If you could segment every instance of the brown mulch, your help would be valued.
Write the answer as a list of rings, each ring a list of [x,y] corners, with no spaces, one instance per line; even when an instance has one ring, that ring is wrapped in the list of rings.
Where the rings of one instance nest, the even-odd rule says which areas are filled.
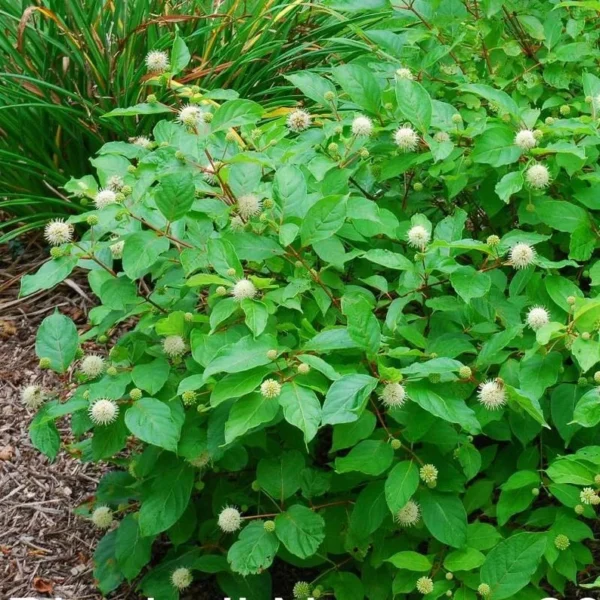
[[[20,388],[35,382],[63,396],[68,392],[52,372],[38,370],[34,347],[36,330],[43,319],[56,308],[73,319],[80,328],[86,323],[88,310],[93,306],[85,278],[75,275],[53,290],[41,292],[25,299],[18,299],[19,279],[23,274],[35,272],[48,254],[34,237],[27,244],[12,246],[0,253],[0,597],[58,597],[85,600],[103,598],[93,584],[91,557],[99,535],[89,522],[74,515],[73,509],[93,495],[102,470],[98,466],[76,462],[62,450],[52,463],[32,446],[29,440],[28,427],[33,414],[23,407],[20,401]],[[69,434],[65,429],[63,438]]]

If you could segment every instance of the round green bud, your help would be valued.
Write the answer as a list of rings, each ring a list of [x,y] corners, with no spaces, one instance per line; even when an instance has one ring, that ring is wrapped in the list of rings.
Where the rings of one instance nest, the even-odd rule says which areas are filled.
[[[187,322],[193,322],[194,320],[194,314],[190,312],[186,312],[184,315],[184,320]]]
[[[197,85],[193,85],[190,87],[190,91],[194,94],[196,94],[200,92],[201,88]]]
[[[538,496],[540,495],[540,491],[539,488],[532,488],[531,492],[533,496],[537,497]]]
[[[94,226],[98,224],[99,223],[99,219],[97,215],[89,215],[86,219],[86,223],[90,226]]]
[[[122,192],[124,196],[132,195],[131,194],[133,190],[132,187],[128,185],[124,185],[121,190],[121,194]]]
[[[436,384],[440,382],[441,381],[441,377],[439,373],[431,373],[428,378],[430,382]]]
[[[586,341],[590,340],[591,336],[592,335],[588,332],[583,332],[581,335],[582,339],[585,341]]]
[[[298,260],[294,263],[296,268],[303,268],[304,265],[303,265],[302,261]]]
[[[565,116],[569,115],[571,111],[571,107],[568,105],[562,105],[559,110],[560,114],[564,116]]]
[[[143,391],[138,388],[133,388],[129,393],[130,400],[137,401],[141,399],[143,394],[142,392]]]
[[[420,182],[415,182],[413,185],[413,190],[417,192],[421,192],[422,191],[424,187],[422,183]]]
[[[454,576],[452,572],[448,572],[447,574],[446,572],[445,578],[449,581],[453,580],[454,578]]]
[[[297,373],[301,375],[305,375],[309,373],[311,369],[309,365],[305,363],[300,363],[297,367]]]
[[[254,128],[256,129],[252,130],[251,135],[252,139],[257,140],[262,136],[262,131],[258,128]]]
[[[328,146],[328,151],[333,154],[336,154],[338,151],[339,147],[337,143],[333,142],[331,142]]]
[[[449,598],[453,596],[452,590],[447,590],[445,595]]]
[[[528,203],[526,206],[526,211],[530,213],[536,212],[535,211],[536,209],[534,204],[532,203]]]
[[[369,151],[365,148],[361,148],[361,149],[359,152],[359,156],[364,159],[368,158],[370,155]]]
[[[588,383],[588,381],[586,377],[580,377],[578,380],[577,384],[581,387],[583,387],[587,385]]]
[[[218,286],[215,291],[218,296],[225,296],[227,293],[227,289],[223,286]]]
[[[107,375],[112,376],[116,376],[118,373],[117,367],[111,366],[109,367],[108,367],[106,371]]]
[[[247,505],[243,504],[240,508],[242,513],[247,512],[249,507]]]
[[[205,488],[205,483],[202,481],[197,481],[195,484],[195,486],[196,490],[201,491]]]
[[[566,300],[569,305],[571,305],[575,304],[576,301],[576,297],[574,296],[568,296]]]
[[[327,91],[326,93],[325,91],[324,98],[328,101],[333,101],[335,98],[335,93],[331,91]]]
[[[226,273],[227,273],[228,276],[235,276],[236,274],[236,270],[233,268],[229,268]]]
[[[457,113],[453,115],[451,119],[453,123],[458,124],[459,124],[463,121],[462,116],[458,113]]]
[[[276,526],[274,521],[270,520],[266,521],[265,521],[263,526],[265,531],[268,533],[273,533],[275,530]]]
[[[554,124],[555,120],[553,117],[547,117],[545,120],[545,124],[550,126]]]
[[[483,597],[486,597],[490,595],[491,591],[491,589],[489,585],[485,583],[483,583],[478,586],[477,592]]]
[[[583,271],[582,276],[587,279],[588,278],[590,277],[589,270],[588,271],[587,269]]]
[[[312,592],[312,597],[316,600],[317,600],[322,597],[323,592],[322,591],[320,587],[316,587]]]
[[[98,338],[97,338],[99,343],[103,343],[103,344],[107,342],[108,341],[108,337],[106,335],[102,334],[103,335],[98,336]]]
[[[554,544],[556,548],[560,551],[564,551],[565,550],[570,546],[570,542],[569,538],[565,535],[564,534],[560,534],[555,537]]]
[[[433,353],[430,353],[429,357],[432,359],[434,359],[438,357],[438,354],[435,352],[431,352]]]
[[[267,213],[261,213],[260,217],[259,215],[259,220],[260,222],[264,222],[268,221],[269,217]]]
[[[402,445],[401,441],[395,438],[393,438],[390,443],[393,450],[397,450],[401,448],[403,446]]]
[[[577,515],[581,515],[584,513],[585,509],[585,508],[583,505],[579,504],[574,507],[574,510]]]
[[[80,204],[83,206],[87,206],[89,204],[89,200],[86,198],[84,197],[80,199]]]
[[[89,390],[85,390],[83,393],[83,399],[85,400],[89,400],[90,394]]]
[[[589,95],[585,97],[585,102],[586,104],[590,104],[594,101],[593,100],[592,96],[589,96]]]
[[[463,161],[465,166],[468,167],[472,166],[473,165],[473,161],[472,158],[468,157],[465,157],[464,161]]]
[[[128,173],[133,174],[135,174],[137,169],[136,168],[134,165],[129,165],[127,168]]]
[[[336,126],[334,130],[334,132],[337,136],[338,135],[342,134],[343,130],[344,129],[340,126]]]
[[[60,257],[64,256],[64,252],[63,252],[62,248],[58,247],[55,246],[50,249],[50,256],[54,259],[60,258]]]
[[[468,435],[467,438],[468,442],[472,443],[474,439],[475,438],[471,435]]]
[[[600,384],[600,371],[596,371],[593,376],[594,380],[595,383]]]
[[[258,481],[256,480],[254,480],[251,484],[251,489],[255,492],[257,492],[261,490],[261,487]]]
[[[496,235],[491,235],[487,238],[486,242],[490,247],[494,247],[497,246],[500,242],[500,238]]]
[[[204,112],[202,115],[202,120],[206,123],[211,123],[214,117],[213,113],[209,112]]]
[[[384,106],[385,110],[390,111],[392,111],[394,107],[392,103],[388,102],[389,103],[385,103]]]
[[[459,370],[459,377],[462,379],[470,379],[472,376],[472,370],[467,366],[461,366]]]
[[[544,135],[543,131],[540,129],[535,129],[533,132],[534,138],[538,140],[542,139]]]
[[[176,151],[175,156],[176,159],[182,161],[186,160],[185,159],[185,156],[183,152],[179,151]]]
[[[600,474],[596,474],[594,478],[594,481],[597,486],[600,486]]]
[[[156,95],[152,94],[150,94],[149,96],[148,94],[146,101],[150,104],[154,104],[157,102],[157,98]]]
[[[235,142],[237,141],[237,137],[235,133],[232,131],[228,131],[228,132],[225,137],[226,141],[231,142]]]
[[[270,209],[274,207],[274,201],[270,198],[268,198],[263,201],[263,207],[266,209]]]
[[[182,393],[182,400],[184,404],[184,405],[189,406],[193,404],[196,400],[197,399],[197,395],[195,391],[189,390]]]
[[[300,581],[295,584],[293,588],[293,597],[297,600],[304,600],[308,599],[311,595],[311,588],[310,584],[306,582]]]
[[[276,349],[271,349],[267,351],[267,357],[269,360],[273,360],[277,359],[278,353]]]

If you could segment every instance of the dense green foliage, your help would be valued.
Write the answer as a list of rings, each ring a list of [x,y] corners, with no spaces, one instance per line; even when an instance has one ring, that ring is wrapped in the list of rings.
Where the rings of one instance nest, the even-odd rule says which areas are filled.
[[[152,113],[162,118],[152,129],[136,132],[154,141],[108,143],[92,161],[98,175],[68,182],[67,192],[94,200],[96,209],[47,227],[53,258],[21,284],[23,295],[57,284],[76,267],[88,270],[89,284],[101,303],[90,312],[90,328],[78,334],[74,323],[58,313],[47,318],[39,330],[36,349],[42,365],[77,380],[76,392],[43,402],[30,427],[33,444],[52,458],[62,445],[54,421],[70,414],[74,438],[67,449],[85,461],[109,461],[116,468],[101,480],[94,503],[80,511],[107,532],[95,552],[95,576],[104,595],[132,580],[142,595],[173,600],[193,582],[215,580],[225,595],[263,600],[273,596],[271,571],[291,564],[302,580],[294,588],[296,598],[332,594],[339,600],[449,597],[530,600],[597,585],[589,543],[600,497],[599,388],[600,265],[593,256],[598,244],[600,79],[592,73],[598,55],[597,2],[530,3],[517,18],[503,1],[419,0],[395,11],[387,29],[369,32],[381,50],[319,74],[301,70],[288,78],[306,97],[310,113],[261,105],[224,88],[203,93],[174,85],[157,99],[113,112],[110,119]],[[106,345],[107,357],[82,356],[80,344],[93,338]],[[170,57],[171,69],[185,68],[187,49],[179,38]],[[33,408],[49,393],[28,388],[23,399]],[[72,224],[88,224],[87,232],[73,241]],[[160,539],[169,553],[152,559]]]

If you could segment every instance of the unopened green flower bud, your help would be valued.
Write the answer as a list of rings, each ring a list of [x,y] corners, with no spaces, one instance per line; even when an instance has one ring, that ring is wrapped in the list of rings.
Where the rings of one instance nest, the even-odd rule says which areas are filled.
[[[186,312],[184,315],[184,320],[187,322],[193,322],[194,320],[194,314],[190,312]]]
[[[571,111],[571,107],[568,105],[562,105],[559,110],[560,114],[564,116],[565,116],[569,115]]]
[[[576,297],[574,296],[568,296],[567,298],[567,302],[570,306],[571,305],[575,304],[576,300]]]
[[[584,513],[585,509],[585,507],[581,504],[579,504],[574,507],[574,510],[577,515],[581,515]]]
[[[135,174],[137,169],[136,168],[134,165],[129,165],[127,168],[128,173],[133,174]]]
[[[236,270],[233,268],[229,268],[226,273],[227,273],[228,276],[232,276],[231,277],[236,275]]]
[[[333,101],[335,98],[335,93],[331,91],[327,91],[324,95],[325,100],[329,101]]]
[[[585,102],[586,104],[590,104],[594,101],[593,100],[592,96],[589,96],[589,95],[585,97]]]
[[[483,597],[487,597],[491,594],[491,589],[489,585],[485,583],[483,583],[479,585],[477,590],[479,594]]]
[[[121,193],[125,196],[130,196],[133,190],[132,187],[128,185],[124,185],[121,190]]]
[[[201,491],[205,488],[205,483],[202,481],[197,481],[195,484],[195,486],[196,490]]]
[[[452,115],[451,119],[453,123],[458,124],[462,123],[463,120],[461,115],[459,113],[455,113],[457,114]]]
[[[276,526],[274,521],[270,520],[266,521],[265,521],[263,526],[265,531],[268,533],[273,533],[275,530]]]
[[[227,293],[227,291],[225,287],[223,286],[218,286],[215,291],[218,296],[225,296]]]
[[[535,139],[539,140],[543,138],[544,134],[542,130],[540,129],[536,129],[533,131],[533,135]]]
[[[359,156],[364,159],[368,158],[370,155],[369,151],[365,148],[361,148],[361,149],[359,152]]]
[[[80,199],[80,204],[83,206],[87,206],[89,204],[89,200],[86,198],[84,197]]]
[[[206,123],[211,123],[213,119],[214,116],[213,113],[209,112],[205,112],[203,113],[202,114],[202,120]]]
[[[225,137],[227,142],[235,142],[237,141],[237,137],[236,134],[232,131],[228,131],[228,132]]]
[[[454,576],[452,572],[448,572],[447,574],[446,572],[445,578],[450,581],[454,579]]]
[[[182,161],[186,160],[185,159],[185,156],[183,152],[179,151],[176,151],[175,156],[176,159]]]
[[[343,130],[344,129],[340,126],[336,126],[334,130],[334,132],[337,136],[338,135],[342,134]]]
[[[581,335],[582,339],[585,341],[591,340],[590,339],[591,336],[589,332],[583,332]]]
[[[201,88],[197,85],[193,85],[190,87],[190,91],[194,94],[196,94],[200,92]]]
[[[401,448],[402,446],[402,445],[399,439],[393,438],[390,443],[391,446],[393,450],[397,450]]]
[[[540,491],[539,488],[532,488],[531,492],[533,496],[537,497],[538,496],[540,495]]]
[[[296,259],[295,264],[294,262],[296,268],[302,268],[304,266],[302,262],[303,261],[297,260]]]
[[[413,187],[414,191],[419,192],[421,192],[422,191],[424,187],[422,183],[420,182],[415,182],[413,185]]]
[[[156,95],[152,94],[150,94],[149,96],[148,94],[146,101],[150,104],[154,104],[157,102],[157,98]]]
[[[554,124],[555,120],[553,117],[547,117],[545,120],[545,124],[550,126]]]
[[[108,337],[106,335],[102,334],[103,335],[98,336],[98,342],[103,344],[107,342],[108,341]]]
[[[41,357],[39,363],[39,368],[44,370],[49,369],[51,365],[51,361],[50,359],[46,357]]]
[[[581,387],[583,387],[587,385],[588,383],[588,381],[586,377],[580,377],[578,380],[578,385]]]
[[[137,401],[141,399],[143,394],[142,392],[143,391],[138,388],[133,388],[129,393],[130,400]]]
[[[257,492],[261,490],[261,487],[258,481],[254,480],[251,484],[251,489],[255,492]]]
[[[295,584],[293,588],[293,598],[297,600],[304,600],[308,599],[311,594],[311,588],[310,584],[306,582],[300,581]]]
[[[263,206],[265,209],[269,209],[273,208],[274,205],[274,201],[270,198],[268,198],[263,201]]]
[[[50,256],[54,259],[60,258],[64,256],[64,252],[61,247],[57,247],[55,246],[50,249]]]
[[[494,247],[497,246],[500,242],[500,238],[496,235],[491,235],[487,238],[486,242],[490,247]]]
[[[392,111],[394,107],[392,103],[389,102],[384,104],[384,109],[387,111]]]
[[[196,392],[191,390],[189,390],[182,393],[182,400],[184,404],[184,405],[189,406],[195,403],[197,396]]]
[[[89,390],[85,390],[83,393],[83,399],[85,400],[89,400],[90,394]]]
[[[270,360],[274,360],[277,358],[278,354],[277,350],[275,349],[271,349],[267,351],[267,358]]]
[[[106,371],[107,375],[112,376],[116,376],[118,372],[117,368],[113,366],[109,366]]]
[[[307,375],[310,371],[310,367],[307,363],[302,363],[298,365],[297,370],[298,374],[303,375]]]
[[[462,379],[470,379],[472,376],[472,370],[467,366],[461,366],[459,370],[459,377]]]
[[[570,545],[570,541],[568,537],[567,536],[563,534],[558,534],[560,535],[557,535],[554,541],[555,546],[559,551],[563,551],[567,549]]]
[[[312,597],[316,600],[317,600],[322,597],[323,592],[320,587],[316,587],[312,592]]]
[[[97,215],[89,215],[86,219],[86,223],[90,226],[94,226],[98,224],[99,223],[99,219]]]

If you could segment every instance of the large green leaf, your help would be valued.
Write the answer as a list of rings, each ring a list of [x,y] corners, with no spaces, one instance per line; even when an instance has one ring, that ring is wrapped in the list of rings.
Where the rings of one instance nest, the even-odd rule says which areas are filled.
[[[390,472],[386,480],[385,487],[385,495],[387,504],[392,513],[397,513],[412,497],[418,488],[419,484],[419,472],[415,463],[411,461],[403,461],[395,465]]]
[[[165,403],[153,398],[142,398],[134,403],[125,414],[125,422],[130,432],[143,441],[172,451],[176,451],[181,429],[181,423],[174,420],[170,407]]]
[[[322,517],[310,509],[300,505],[294,505],[284,512],[280,514],[275,518],[276,534],[280,541],[284,544],[288,551],[297,556],[304,559],[314,555],[325,538],[325,522]]]
[[[76,327],[71,319],[57,312],[55,312],[43,320],[37,332],[35,346],[36,353],[39,358],[44,358],[50,360],[50,368],[59,373],[64,373],[74,360],[79,344],[79,339]]]
[[[271,566],[279,547],[279,541],[276,535],[265,530],[263,521],[253,521],[246,526],[239,535],[238,539],[229,549],[227,555],[227,559],[230,564],[233,571],[245,576],[259,573]]]
[[[171,173],[162,177],[160,184],[157,188],[155,194],[155,202],[161,212],[169,222],[176,221],[184,217],[191,208],[195,198],[195,187],[190,173]]]
[[[304,218],[300,229],[301,241],[303,246],[307,246],[328,238],[337,232],[343,226],[346,216],[346,198],[343,196],[335,195],[323,198],[310,207]]]
[[[438,540],[444,544],[457,548],[463,548],[467,541],[467,515],[463,503],[457,495],[428,490],[424,490],[421,494],[421,506],[423,519],[430,533]]]
[[[321,418],[321,405],[315,393],[310,389],[297,384],[295,381],[283,384],[279,398],[279,403],[283,409],[284,417],[288,422],[301,430],[304,434],[304,439],[307,444],[314,438],[317,433]]]

